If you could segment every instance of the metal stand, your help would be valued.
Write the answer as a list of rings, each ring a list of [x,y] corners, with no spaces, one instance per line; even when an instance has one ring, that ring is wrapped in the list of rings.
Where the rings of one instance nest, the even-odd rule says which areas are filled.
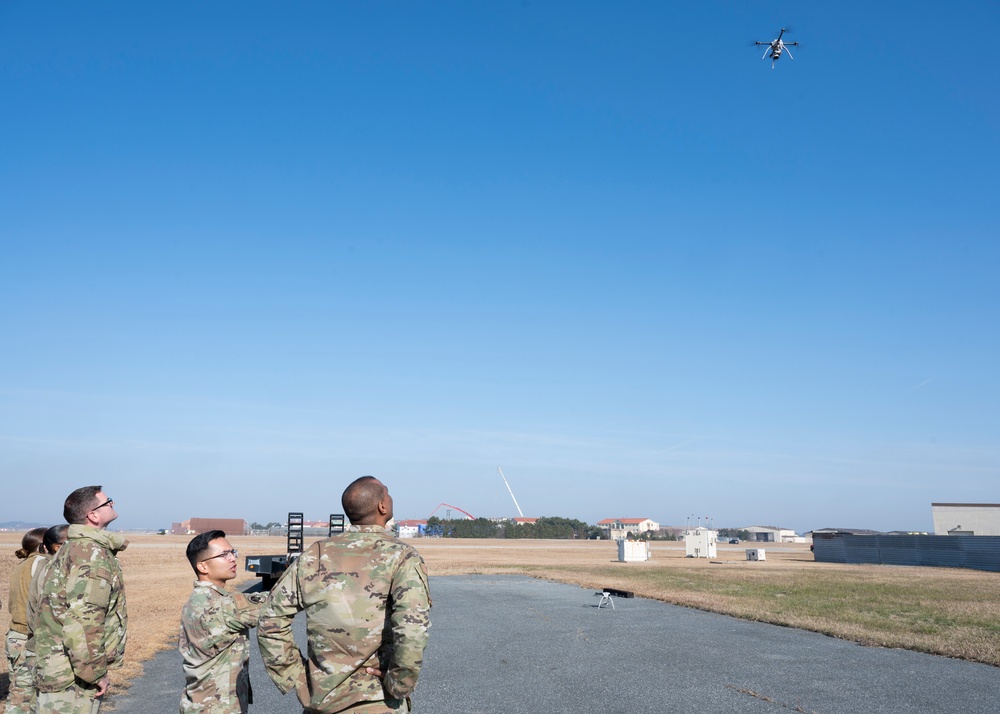
[[[287,524],[287,551],[291,560],[292,554],[297,554],[303,552],[304,540],[304,522],[303,513],[299,512],[289,512]]]
[[[343,533],[345,530],[345,518],[344,514],[330,514],[328,537],[332,537],[336,533]]]

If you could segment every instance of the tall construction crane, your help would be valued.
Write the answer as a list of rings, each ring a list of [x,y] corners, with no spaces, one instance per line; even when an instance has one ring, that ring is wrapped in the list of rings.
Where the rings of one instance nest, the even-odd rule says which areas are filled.
[[[514,502],[514,504],[518,511],[520,517],[524,518],[524,514],[521,510],[508,482],[503,473],[499,465],[497,468]]]

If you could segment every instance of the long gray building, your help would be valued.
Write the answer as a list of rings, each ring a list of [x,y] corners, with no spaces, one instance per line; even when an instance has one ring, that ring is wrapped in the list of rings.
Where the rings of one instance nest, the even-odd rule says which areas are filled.
[[[931,503],[935,535],[955,535],[1000,536],[1000,504],[948,503]]]

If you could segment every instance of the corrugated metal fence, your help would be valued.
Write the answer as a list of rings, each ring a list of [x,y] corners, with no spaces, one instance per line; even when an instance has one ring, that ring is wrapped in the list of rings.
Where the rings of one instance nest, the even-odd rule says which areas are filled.
[[[957,567],[1000,572],[1000,536],[863,535],[833,534],[824,533],[813,535],[814,556],[816,561],[855,564],[879,564],[942,567]]]

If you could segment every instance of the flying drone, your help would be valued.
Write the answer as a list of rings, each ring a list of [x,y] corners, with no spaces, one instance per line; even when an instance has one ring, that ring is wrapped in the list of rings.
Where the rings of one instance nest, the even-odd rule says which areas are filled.
[[[788,55],[790,59],[794,59],[788,47],[793,46],[798,46],[798,42],[783,43],[782,37],[787,28],[781,28],[777,38],[769,42],[756,41],[755,46],[767,45],[768,49],[764,54],[761,59],[765,59],[769,54],[772,61],[772,70],[776,61],[779,60],[783,51],[788,51]]]

